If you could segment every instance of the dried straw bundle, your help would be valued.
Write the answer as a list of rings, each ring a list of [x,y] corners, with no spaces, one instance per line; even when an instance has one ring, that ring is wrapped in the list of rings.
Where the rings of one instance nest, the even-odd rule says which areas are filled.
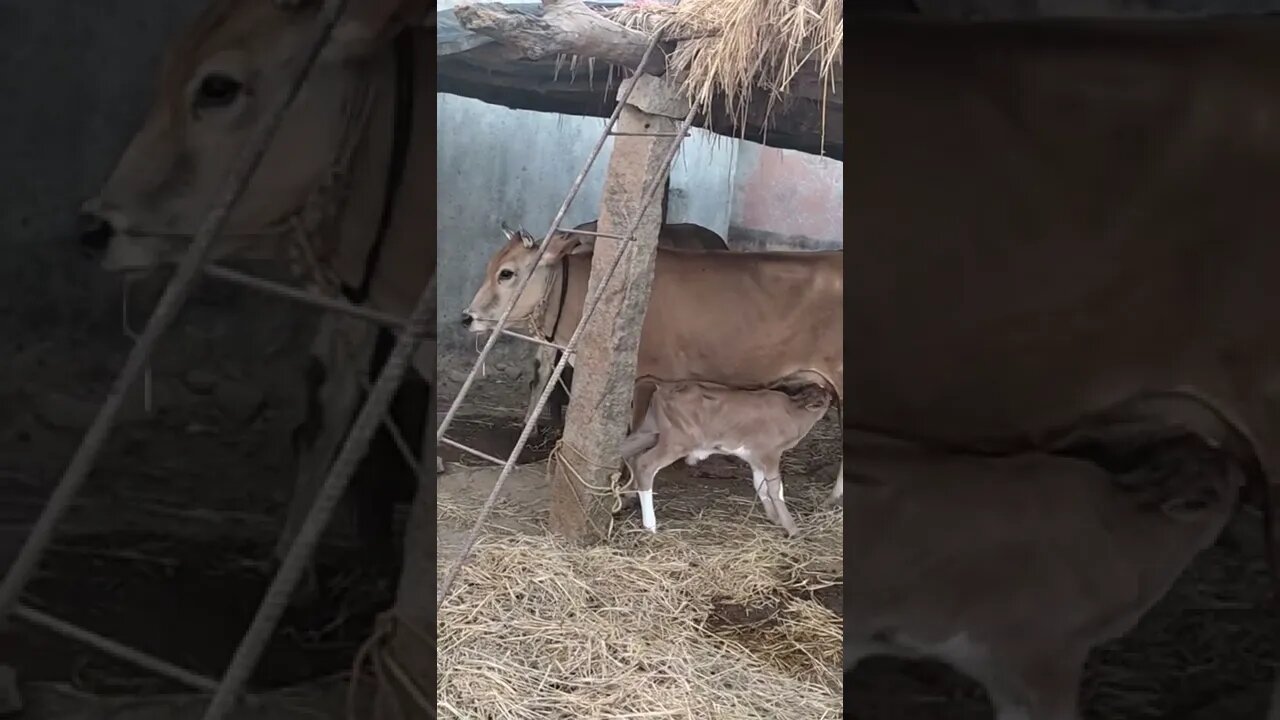
[[[683,0],[673,5],[644,2],[631,3],[608,13],[610,18],[631,28],[658,33],[666,40],[679,41],[675,51],[667,58],[669,71],[674,73],[691,102],[701,113],[710,110],[714,98],[724,103],[725,110],[742,127],[754,90],[767,91],[770,113],[775,105],[785,103],[801,69],[811,71],[819,78],[824,99],[833,92],[843,57],[843,0]]]

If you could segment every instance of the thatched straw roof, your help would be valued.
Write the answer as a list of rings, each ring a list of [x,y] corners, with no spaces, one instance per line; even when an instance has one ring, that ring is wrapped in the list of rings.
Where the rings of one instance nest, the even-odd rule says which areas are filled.
[[[644,70],[653,74],[670,73],[699,111],[703,126],[718,133],[839,158],[843,157],[842,96],[843,0],[683,0],[677,4],[647,0],[583,4],[582,0],[544,0],[543,4],[469,3],[439,14],[438,41],[440,90],[514,107],[582,115],[608,115],[614,104],[620,69],[633,70],[652,32],[663,38],[661,57],[654,57]]]

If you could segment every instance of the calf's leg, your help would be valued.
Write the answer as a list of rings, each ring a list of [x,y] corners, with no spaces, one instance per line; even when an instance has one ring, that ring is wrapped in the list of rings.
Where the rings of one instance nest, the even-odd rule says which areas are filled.
[[[633,432],[637,431],[645,421],[655,387],[652,383],[644,382],[635,384],[633,395],[633,413],[629,430]],[[626,484],[621,488],[622,498],[620,507],[618,512],[632,508],[639,502],[639,496],[637,492],[636,476],[633,465],[632,470]]]
[[[660,440],[656,446],[640,454],[632,464],[634,483],[641,511],[643,528],[651,532],[656,532],[656,518],[653,500],[653,487],[656,474],[663,468],[669,465],[686,453],[677,452]]]
[[[775,453],[763,458],[760,464],[762,473],[765,479],[765,486],[762,498],[771,520],[784,528],[789,536],[794,536],[797,531],[794,521],[785,505],[780,465],[780,454]],[[757,484],[757,492],[761,493],[761,488]]]

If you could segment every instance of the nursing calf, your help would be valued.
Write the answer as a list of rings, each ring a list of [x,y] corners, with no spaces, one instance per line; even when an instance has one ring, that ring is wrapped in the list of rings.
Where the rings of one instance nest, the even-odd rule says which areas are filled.
[[[847,672],[869,655],[940,659],[985,685],[1000,720],[1079,720],[1078,696],[1082,666],[1091,647],[1127,632],[1168,590],[1196,554],[1213,543],[1233,511],[1244,474],[1232,456],[1189,433],[1140,447],[1109,471],[1089,459],[1039,454],[991,459],[926,452],[902,445],[862,445],[849,451],[853,477],[846,540],[857,552],[848,552],[845,609],[845,667]]]
[[[785,505],[781,475],[781,454],[798,444],[830,407],[831,392],[821,385],[809,383],[773,389],[742,390],[701,382],[656,383],[640,380],[656,386],[642,422],[620,445],[620,456],[630,463],[632,482],[640,501],[643,527],[651,532],[657,531],[652,489],[657,472],[683,457],[690,465],[715,454],[733,455],[746,461],[752,468],[754,487],[770,520],[782,526],[790,536],[796,533],[795,524]]]

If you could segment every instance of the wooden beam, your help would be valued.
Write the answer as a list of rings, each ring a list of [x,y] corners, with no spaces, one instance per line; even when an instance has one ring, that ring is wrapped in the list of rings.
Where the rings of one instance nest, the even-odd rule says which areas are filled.
[[[503,53],[511,50],[495,43],[469,51],[439,58],[437,79],[439,91],[470,97],[505,106],[537,111],[603,117],[609,116],[615,101],[618,82],[607,83],[600,68],[590,83],[585,70],[580,69],[575,80],[563,68],[557,77],[553,61],[513,61]],[[741,118],[730,118],[719,103],[713,104],[709,128],[719,134],[759,142],[764,139],[768,145],[815,154],[822,152],[837,160],[843,160],[843,125],[842,80],[838,79],[834,93],[827,96],[825,128],[823,122],[823,104],[820,99],[808,97],[807,90],[820,87],[815,77],[797,84],[801,91],[788,104],[773,109],[765,133],[765,110],[769,102],[763,91],[757,91],[749,106],[745,122],[740,132],[737,121]],[[705,127],[706,118],[699,118],[698,126]]]
[[[600,236],[595,243],[588,293],[589,299],[618,254],[625,253],[596,310],[582,332],[574,372],[574,387],[567,414],[560,458],[553,457],[551,530],[571,540],[582,541],[599,537],[608,528],[611,496],[603,496],[589,489],[609,487],[613,473],[620,469],[617,450],[630,421],[640,332],[648,304],[662,207],[656,199],[642,208],[646,191],[656,183],[660,186],[670,169],[665,156],[674,137],[620,136],[615,139],[606,177],[598,229],[604,233],[624,234],[639,216],[640,222],[630,243]],[[680,124],[670,117],[650,114],[629,104],[623,108],[616,129],[623,133],[675,133]],[[635,81],[644,81],[645,107],[665,112],[672,107],[668,101],[684,102],[676,89],[663,79],[640,75]],[[663,102],[655,102],[655,93],[666,93]],[[632,94],[640,102],[641,86]]]
[[[474,3],[455,7],[455,16],[464,28],[491,38],[505,45],[518,49],[526,60],[540,60],[565,55],[578,55],[636,69],[649,42],[648,36],[617,23],[590,9],[580,0],[544,0],[545,14],[538,16],[511,9],[498,2]],[[654,52],[640,71],[659,76],[665,72],[664,53]]]

